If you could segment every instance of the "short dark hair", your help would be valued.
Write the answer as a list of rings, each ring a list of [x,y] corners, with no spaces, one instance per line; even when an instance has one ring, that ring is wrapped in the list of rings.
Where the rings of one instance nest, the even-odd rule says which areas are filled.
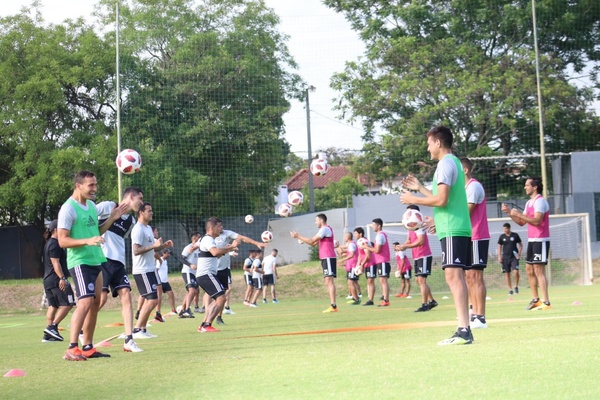
[[[364,229],[361,227],[356,227],[354,230],[354,232],[356,232],[363,236],[364,238]]]
[[[382,228],[383,226],[383,222],[381,218],[376,218],[372,220],[372,222],[381,226]]]
[[[410,209],[418,211],[420,211],[420,210],[419,206],[414,204],[411,204],[406,207],[407,210]]]
[[[137,195],[141,193],[142,195],[143,193],[143,192],[140,188],[131,186],[126,188],[125,189],[122,196],[123,199],[127,197],[130,194]]]
[[[451,149],[453,142],[453,135],[450,129],[447,127],[441,125],[433,128],[427,133],[427,137],[433,137],[434,139],[439,140],[444,148]]]
[[[201,236],[201,233],[197,231],[193,231],[190,235],[190,239],[193,239],[194,236]]]
[[[220,223],[222,223],[222,221],[220,218],[216,217],[211,217],[207,219],[205,226],[205,229],[208,233],[209,226],[210,228],[214,227]]]
[[[96,176],[93,172],[86,170],[82,170],[78,172],[77,172],[74,177],[74,184],[79,184],[83,183],[84,179],[87,178],[95,177]]]
[[[397,242],[393,242],[393,244],[392,242],[393,246],[399,245],[401,243]]]
[[[541,194],[543,191],[543,185],[541,177],[531,177],[527,179],[531,181],[531,183],[530,181],[531,186],[536,187],[536,190],[538,194]]]
[[[463,167],[464,168],[468,168],[470,172],[471,171],[472,171],[473,166],[473,162],[468,158],[466,157],[462,157],[464,158],[460,158],[461,163]]]
[[[510,229],[511,227],[512,226],[508,223],[505,223],[504,222],[503,227],[506,228]]]
[[[147,207],[151,207],[152,206],[151,203],[147,202],[144,202],[140,207],[138,211],[138,215],[139,214],[145,211]]]
[[[323,222],[327,223],[327,216],[323,213],[318,213],[316,217],[322,220],[323,220]]]

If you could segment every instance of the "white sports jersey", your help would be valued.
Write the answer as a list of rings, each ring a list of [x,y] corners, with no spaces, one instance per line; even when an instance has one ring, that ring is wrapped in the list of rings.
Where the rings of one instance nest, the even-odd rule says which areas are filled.
[[[260,259],[256,258],[253,262],[252,277],[254,279],[259,278],[263,275],[258,271],[262,270],[262,263]]]
[[[156,260],[157,272],[161,283],[167,283],[168,281],[168,264],[166,260],[158,261],[160,260]]]
[[[221,249],[225,247],[238,237],[238,233],[228,230],[224,230],[215,240],[217,248]],[[231,258],[230,254],[227,253],[218,259],[218,270],[224,270],[230,268]]]
[[[198,249],[197,249],[192,252],[190,250],[193,244],[189,243],[183,250],[181,254],[182,258],[183,258],[192,265],[197,265],[198,259]],[[182,268],[181,272],[184,273],[195,273],[195,271],[185,264],[182,264]]]
[[[208,235],[205,235],[196,243],[199,248],[198,262],[197,266],[196,277],[209,274],[216,275],[218,266],[218,258],[211,255],[209,249],[217,247],[214,238]]]
[[[254,259],[253,259],[249,257],[245,259],[244,264],[244,274],[247,275],[251,275],[251,273],[249,273],[247,269],[251,269]]]
[[[262,262],[264,271],[265,274],[269,275],[274,274],[274,265],[276,268],[276,259],[273,255],[269,255],[264,258]]]
[[[315,236],[317,236],[321,238],[324,238],[333,236],[333,233],[330,227],[328,226],[325,226],[321,227]]]
[[[124,266],[126,264],[125,255],[125,242],[124,238],[129,234],[136,221],[134,217],[129,214],[125,214],[111,225],[107,231],[103,234],[104,242],[101,246],[104,254],[107,258],[121,262]],[[109,218],[111,211],[118,205],[111,201],[106,201],[96,204],[96,209],[99,221],[99,225],[101,225]]]
[[[153,245],[155,241],[152,229],[149,225],[145,225],[139,222],[137,222],[134,226],[131,233],[133,262],[132,273],[135,274],[149,273],[155,271],[155,264],[154,251],[150,250],[145,253],[136,256],[133,251],[134,245],[138,245],[142,247],[147,247]]]

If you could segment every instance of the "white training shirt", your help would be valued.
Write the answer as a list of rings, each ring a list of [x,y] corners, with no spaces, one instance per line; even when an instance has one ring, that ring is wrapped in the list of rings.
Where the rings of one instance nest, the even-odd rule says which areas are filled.
[[[183,258],[192,265],[197,265],[198,259],[198,249],[191,251],[192,243],[189,243],[183,250],[181,254],[182,258]],[[182,264],[182,268],[181,273],[190,273],[194,274],[197,272],[185,264]]]
[[[253,262],[252,277],[253,279],[257,279],[262,277],[262,274],[259,272],[262,268],[262,263],[261,259],[256,258]]]
[[[77,218],[77,214],[71,203],[67,201],[61,207],[59,211],[57,228],[62,229],[71,230]],[[89,206],[85,205],[85,206],[76,201],[75,201],[79,207],[83,210],[87,211]],[[88,200],[88,204],[95,204],[90,200]]]
[[[434,178],[438,185],[442,183],[452,187],[456,182],[458,177],[458,173],[464,173],[461,167],[461,171],[459,171],[457,166],[450,154],[448,154],[441,159],[438,163],[437,168],[434,175]]]
[[[133,261],[132,274],[138,274],[155,272],[155,265],[154,250],[151,250],[139,255],[135,255],[134,250],[134,245],[138,245],[144,248],[153,245],[155,241],[152,229],[149,225],[145,225],[138,221],[134,226],[131,233],[132,249]]]
[[[228,230],[224,230],[215,240],[216,246],[220,249],[224,248],[234,240],[238,238],[238,233]],[[218,259],[218,271],[224,270],[230,268],[231,258],[231,254],[227,253]]]
[[[121,216],[119,223],[121,227],[129,223],[128,220],[131,219],[131,227],[125,232],[123,232],[123,237],[109,229],[103,234],[104,242],[101,246],[104,254],[107,258],[121,262],[124,266],[126,264],[125,255],[126,255],[124,238],[130,234],[132,228],[136,223],[135,219],[131,214],[126,214]],[[95,205],[99,220],[105,220],[109,218],[112,211],[116,206],[116,203],[109,201],[104,201]]]
[[[269,275],[274,274],[274,267],[276,267],[276,259],[277,258],[270,254],[264,258],[262,262],[265,275]]]
[[[321,227],[315,236],[317,236],[321,238],[332,237],[333,235],[333,233],[329,226],[324,226],[322,227]]]
[[[199,254],[196,275],[197,277],[209,274],[216,275],[218,266],[218,257],[203,257]],[[203,252],[209,252],[209,249],[217,247],[215,242],[215,238],[208,235],[204,235],[197,243],[198,248],[199,246],[199,253]]]
[[[250,275],[251,275],[247,270],[246,268],[251,268],[253,264],[254,259],[253,259],[249,257],[245,259],[244,264],[244,274],[249,276]]]

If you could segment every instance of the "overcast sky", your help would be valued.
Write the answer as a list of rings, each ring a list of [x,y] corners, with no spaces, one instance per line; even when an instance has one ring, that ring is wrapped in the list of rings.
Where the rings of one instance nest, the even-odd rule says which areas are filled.
[[[281,19],[280,31],[290,36],[288,46],[299,67],[298,72],[307,83],[316,87],[316,91],[310,94],[312,151],[314,155],[319,149],[331,147],[358,150],[362,148],[361,136],[362,132],[360,125],[351,126],[336,119],[337,113],[332,110],[336,94],[328,85],[333,73],[342,71],[346,61],[355,60],[362,52],[364,47],[357,34],[352,31],[344,18],[326,7],[318,0],[265,0],[267,6],[272,7]],[[45,20],[52,23],[59,23],[68,18],[86,17],[90,16],[96,0],[39,0],[43,6],[43,15]],[[286,138],[294,152],[299,156],[305,158],[307,154],[307,128],[306,111],[302,103],[292,102],[292,110],[284,116],[286,127]],[[0,8],[0,15],[5,16],[18,13],[22,7],[31,4],[32,0],[5,0]]]

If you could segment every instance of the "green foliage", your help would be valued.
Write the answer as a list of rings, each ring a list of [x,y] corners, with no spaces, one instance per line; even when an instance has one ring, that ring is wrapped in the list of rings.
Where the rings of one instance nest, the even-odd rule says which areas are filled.
[[[399,173],[414,173],[425,179],[430,178],[432,171],[425,160],[425,133],[434,125],[445,124],[455,132],[456,153],[473,157],[484,149],[488,155],[515,155],[515,161],[523,161],[517,156],[539,152],[535,64],[532,34],[531,2],[502,0],[488,1],[382,1],[324,0],[325,4],[346,16],[367,44],[366,56],[360,61],[347,63],[345,70],[332,78],[332,86],[341,92],[339,109],[346,118],[363,120],[366,144],[363,167],[383,181]],[[597,51],[597,38],[600,33],[600,2],[589,0],[573,1],[542,0],[537,2],[542,94],[544,102],[545,144],[547,153],[600,149],[599,118],[589,110],[594,94],[592,88],[578,89],[571,83],[569,74],[587,67],[592,71],[592,85],[597,83],[595,72],[599,67],[600,55]],[[507,187],[514,176],[505,173],[512,168],[506,158],[481,165],[482,176],[497,178],[497,184],[486,186],[488,196],[495,197],[498,187]],[[539,164],[531,163],[523,173],[539,173]],[[384,132],[380,141],[375,135],[380,129]]]
[[[352,207],[352,196],[364,193],[365,187],[355,179],[349,176],[347,176],[336,182],[332,182],[324,188],[314,190],[315,207],[315,211],[323,211],[331,209],[340,208]],[[304,195],[304,203],[294,212],[308,212],[309,208],[308,188],[303,188],[302,192]]]

